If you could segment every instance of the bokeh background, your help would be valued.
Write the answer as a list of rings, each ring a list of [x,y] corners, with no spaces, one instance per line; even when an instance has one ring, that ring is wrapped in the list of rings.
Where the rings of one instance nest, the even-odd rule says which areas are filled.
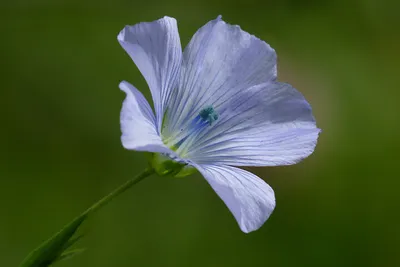
[[[120,144],[119,113],[124,94],[118,89],[118,83],[125,78],[149,96],[147,86],[134,64],[119,45],[115,37],[124,25],[154,20],[166,15],[177,17],[182,44],[186,45],[195,30],[221,13],[224,19],[265,40],[276,49],[279,59],[279,79],[291,83],[303,93],[312,105],[319,127],[323,129],[316,151],[312,156],[296,166],[252,169],[275,189],[278,206],[272,216],[260,230],[247,235],[241,232],[231,214],[201,176],[196,175],[182,179],[153,177],[145,180],[96,214],[80,229],[85,236],[78,246],[88,248],[85,253],[57,266],[77,266],[116,267],[139,266],[244,266],[248,267],[269,266],[400,266],[399,197],[400,178],[398,169],[400,144],[399,103],[400,98],[399,83],[400,42],[398,13],[399,1],[357,0],[318,1],[310,0],[259,1],[249,0],[240,2],[214,0],[192,1],[154,1],[102,0],[76,1],[24,0],[2,1],[0,5],[0,101],[0,267],[17,266],[27,253],[98,199],[143,169],[147,162],[141,153],[124,150]]]

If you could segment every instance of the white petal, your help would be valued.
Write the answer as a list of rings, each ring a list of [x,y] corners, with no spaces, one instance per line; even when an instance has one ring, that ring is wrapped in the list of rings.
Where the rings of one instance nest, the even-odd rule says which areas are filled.
[[[133,26],[127,26],[119,33],[118,38],[120,43],[133,60],[146,80],[151,91],[154,103],[156,115],[157,129],[160,130],[161,125],[164,112],[166,108],[165,104],[169,99],[173,89],[177,88],[177,81],[182,59],[182,52],[178,30],[175,18],[165,17],[156,21],[148,23],[140,23]]]
[[[209,129],[197,136],[186,156],[198,164],[223,164],[241,166],[270,166],[295,164],[311,154],[314,150],[320,130],[316,126],[311,107],[300,93],[288,84],[273,82],[252,87],[239,93],[220,107],[221,112],[218,121]]]
[[[173,122],[168,127],[168,133],[174,133],[185,127],[205,107],[219,105],[242,90],[258,84],[276,80],[276,53],[268,44],[254,36],[240,29],[240,27],[227,24],[219,18],[211,21],[197,31],[188,45],[185,49],[179,85],[179,90],[175,92],[169,111],[174,118],[169,120]]]
[[[142,94],[133,86],[127,82],[124,81],[119,84],[120,89],[126,93],[126,97],[124,101],[120,116],[121,129],[122,133],[121,139],[123,146],[128,149],[153,152],[168,153],[171,151],[163,144],[160,137],[157,133],[155,123],[155,118],[153,113],[149,104]]]
[[[237,221],[242,231],[247,233],[256,230],[261,227],[271,214],[275,207],[275,198],[273,190],[270,186],[257,176],[251,173],[241,169],[227,166],[205,165],[196,166],[211,186],[223,201],[232,213]]]

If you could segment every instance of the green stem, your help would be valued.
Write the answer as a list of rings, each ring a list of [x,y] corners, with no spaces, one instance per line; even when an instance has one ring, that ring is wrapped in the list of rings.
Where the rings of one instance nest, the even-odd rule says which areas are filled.
[[[133,178],[129,180],[109,194],[101,199],[86,210],[86,211],[81,215],[86,216],[98,210],[102,207],[107,204],[116,197],[122,193],[145,178],[154,173],[154,169],[149,168],[145,170],[140,174]]]
[[[76,255],[76,251],[67,250],[81,237],[73,237],[80,226],[88,216],[98,210],[119,195],[148,176],[154,173],[154,170],[149,168],[137,176],[130,180],[129,180],[109,194],[101,199],[72,221],[57,233],[30,253],[21,264],[20,267],[48,267],[57,261],[72,255]]]

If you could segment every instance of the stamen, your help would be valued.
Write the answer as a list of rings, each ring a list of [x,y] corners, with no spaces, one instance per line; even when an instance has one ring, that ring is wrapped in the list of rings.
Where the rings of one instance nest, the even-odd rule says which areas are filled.
[[[176,151],[189,137],[193,137],[192,138],[196,135],[203,129],[207,126],[211,126],[218,118],[219,117],[217,113],[212,106],[208,106],[200,111],[198,115],[194,118],[192,122],[190,123],[189,128],[184,137],[182,138],[172,146],[172,149]]]
[[[209,124],[210,125],[218,119],[218,115],[212,106],[209,106],[200,111],[199,115],[202,120],[208,122]]]

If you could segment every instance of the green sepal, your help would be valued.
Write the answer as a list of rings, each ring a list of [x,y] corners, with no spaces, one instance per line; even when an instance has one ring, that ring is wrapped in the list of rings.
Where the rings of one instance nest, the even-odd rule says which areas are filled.
[[[197,172],[197,169],[189,165],[185,165],[174,177],[179,178],[185,177],[193,174]]]
[[[150,163],[155,172],[159,175],[163,176],[184,177],[194,173],[196,169],[186,164],[180,163],[164,155],[156,153],[153,153],[151,158],[150,159]]]
[[[161,154],[155,153],[153,153],[150,161],[151,165],[157,174],[161,176],[172,175],[176,174],[177,173],[182,169],[184,165],[173,160],[167,156]]]
[[[47,267],[51,265],[55,262],[66,257],[72,251],[66,251],[75,243],[79,240],[81,236],[77,237],[73,237],[79,227],[87,217],[87,214],[83,214],[64,227],[64,228],[42,244],[36,249],[29,254],[21,264],[20,267]],[[75,255],[77,253],[72,253],[74,254],[69,256]]]

